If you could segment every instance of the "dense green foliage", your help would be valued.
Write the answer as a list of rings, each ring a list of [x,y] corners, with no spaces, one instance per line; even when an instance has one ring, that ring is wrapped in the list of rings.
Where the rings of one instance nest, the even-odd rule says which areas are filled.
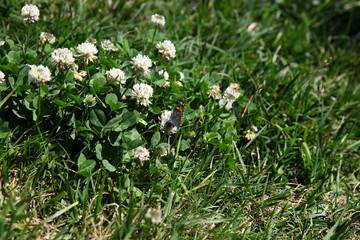
[[[335,239],[348,239],[359,234],[360,133],[359,48],[359,9],[355,1],[276,1],[272,3],[263,0],[229,1],[40,1],[33,2],[40,10],[40,20],[29,24],[20,14],[25,1],[4,1],[0,3],[1,18],[0,37],[5,43],[0,49],[0,69],[6,76],[0,87],[0,188],[0,239],[24,239],[46,237],[50,239]],[[97,60],[87,64],[75,56],[79,69],[87,72],[82,81],[73,81],[76,72],[73,68],[60,69],[53,65],[51,55],[56,48],[69,48],[77,55],[77,46],[90,37],[97,40]],[[172,110],[187,96],[182,127],[174,135],[161,130],[159,118],[165,110]],[[207,95],[213,85],[219,85],[223,95],[230,84],[240,84],[239,96],[230,109],[221,108],[218,100]],[[147,83],[155,90],[148,106],[138,105],[131,95],[134,84]],[[29,79],[30,68],[42,64],[51,70],[51,81],[38,86]],[[148,55],[154,63],[147,75],[139,74],[132,67],[132,58],[139,54]],[[158,54],[155,44],[169,39],[176,46],[176,57],[167,61]],[[126,82],[121,85],[107,82],[106,71],[117,67],[125,72]],[[149,208],[161,209],[162,217],[160,224],[154,224],[145,216]],[[150,160],[144,161],[134,158],[134,152],[140,145],[150,151]],[[40,32],[51,32],[56,38],[55,43],[39,44]],[[149,20],[155,12],[166,17],[165,27],[157,27]],[[104,39],[110,39],[119,51],[107,51],[100,45]],[[85,106],[83,99],[90,94],[96,98],[95,106]],[[165,80],[158,70],[166,70],[169,74],[169,87],[163,87]],[[160,145],[168,151],[165,157],[156,153]],[[180,87],[177,83],[181,77],[180,71],[185,74]]]

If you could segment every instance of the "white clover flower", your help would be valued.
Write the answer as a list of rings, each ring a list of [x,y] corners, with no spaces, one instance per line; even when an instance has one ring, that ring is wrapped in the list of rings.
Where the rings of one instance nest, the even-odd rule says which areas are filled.
[[[93,97],[93,95],[89,94],[91,95],[86,95],[86,96],[83,101],[84,105],[88,107],[92,107],[96,105],[96,99],[97,98]]]
[[[158,155],[162,157],[162,156],[166,156],[167,155],[167,151],[165,147],[160,145],[158,145],[157,147],[156,145],[156,150],[158,154]]]
[[[0,73],[0,83],[3,83],[5,80],[5,76],[6,76],[1,70]]]
[[[22,8],[21,13],[22,17],[23,16],[25,21],[30,21],[28,22],[32,23],[39,20],[39,18],[40,12],[37,6],[32,4],[27,4]]]
[[[74,65],[75,60],[73,56],[73,54],[69,49],[65,48],[59,48],[55,50],[54,50],[51,55],[52,61],[54,65],[54,66],[64,69]]]
[[[181,87],[183,87],[183,84],[179,81],[178,81],[175,83]]]
[[[139,159],[140,161],[141,166],[143,163],[143,161],[149,160],[149,156],[150,154],[149,152],[146,148],[142,147],[138,147],[137,149],[132,151],[132,152],[134,155],[134,159]]]
[[[233,88],[231,86],[227,88],[224,93],[224,96],[228,101],[235,102],[238,97],[240,96],[240,93],[237,89]]]
[[[157,72],[159,73],[157,74],[164,76],[164,78],[166,81],[169,80],[169,75],[167,71],[161,70]]]
[[[172,111],[165,110],[162,114],[160,118],[159,117],[160,123],[160,130],[163,132],[169,132],[171,134],[176,133],[177,129],[177,127],[172,123],[171,118]]]
[[[3,47],[5,45],[5,41],[0,41],[0,47]]]
[[[161,216],[162,214],[160,209],[151,209],[149,208],[145,216],[147,218],[151,219],[151,220],[153,224],[157,224],[161,222]]]
[[[210,91],[209,89],[207,93],[209,98],[211,97],[211,98],[215,99],[219,99],[220,93],[221,92],[220,87],[219,85],[215,85],[211,86],[211,87]]]
[[[179,80],[181,81],[184,80],[184,74],[183,73],[179,71],[178,74],[179,72],[180,78]]]
[[[102,41],[101,44],[102,48],[107,51],[116,51],[118,50],[114,44],[114,42],[113,44],[110,40],[106,39]]]
[[[167,40],[164,41],[157,44],[156,43],[156,47],[159,51],[159,53],[162,57],[163,58],[167,60],[170,60],[170,58],[175,58],[176,56],[176,50],[174,45],[171,41]]]
[[[152,103],[148,100],[152,97],[153,93],[153,88],[147,84],[141,83],[140,84],[136,84],[133,86],[133,90],[131,94],[130,95],[132,98],[137,100],[137,104],[140,104],[144,106],[147,106]]]
[[[161,15],[155,14],[151,16],[151,21],[156,25],[162,26],[162,28],[165,24],[165,17]]]
[[[108,82],[114,82],[120,84],[125,84],[126,82],[125,78],[125,74],[122,70],[114,68],[113,68],[110,70],[106,71],[106,75],[107,75]]]
[[[98,51],[96,47],[93,43],[85,42],[78,45],[77,48],[79,55],[76,55],[81,58],[88,64],[88,61],[94,62],[97,58],[95,55]]]
[[[232,107],[233,102],[227,101],[227,99],[223,98],[219,100],[219,105],[221,109],[222,107],[223,109],[224,105],[226,110],[230,110]]]
[[[41,84],[45,84],[49,81],[51,80],[51,73],[48,67],[46,65],[45,67],[42,65],[37,66],[33,65],[29,65],[31,68],[28,74],[29,77],[31,81],[39,85]]]
[[[230,86],[225,90],[223,98],[219,101],[219,104],[221,108],[225,106],[226,111],[227,110],[230,110],[232,107],[232,105],[240,95],[240,93],[237,89],[233,88],[232,87],[232,86],[237,87],[237,85],[233,85],[231,86]]]
[[[49,42],[51,44],[53,44],[54,43],[56,39],[54,35],[50,33],[46,32],[41,32],[39,42],[42,44],[46,44],[44,43]]]
[[[152,62],[150,58],[148,56],[139,54],[135,57],[133,57],[131,63],[133,64],[132,68],[134,68],[136,72],[143,74],[146,74],[151,71],[148,69],[152,66]]]

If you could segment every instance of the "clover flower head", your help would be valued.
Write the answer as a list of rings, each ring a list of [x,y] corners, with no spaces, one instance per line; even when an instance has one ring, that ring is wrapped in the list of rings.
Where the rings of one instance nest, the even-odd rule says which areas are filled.
[[[219,85],[213,85],[212,87],[211,85],[211,89],[207,92],[209,99],[210,97],[214,99],[219,99],[220,93],[221,92],[220,87]]]
[[[165,147],[160,145],[158,145],[157,147],[156,145],[156,150],[158,154],[158,155],[162,157],[162,156],[166,156],[167,155],[167,151]]]
[[[166,81],[169,80],[169,75],[167,71],[161,70],[157,72],[159,73],[157,74],[164,76],[164,78]]]
[[[248,27],[247,30],[249,32],[253,31],[257,26],[259,24],[256,22],[251,23]]]
[[[175,58],[176,56],[176,50],[174,45],[171,41],[167,40],[166,40],[157,44],[156,45],[157,50],[158,48],[159,53],[162,57],[163,58],[167,60],[170,60],[170,58]]]
[[[88,37],[90,38],[87,38],[86,42],[93,43],[91,44],[96,44],[97,42],[98,41],[94,38],[92,37]]]
[[[230,83],[229,87],[235,89],[236,90],[240,90],[240,84],[236,83]]]
[[[74,60],[73,54],[69,49],[65,48],[57,48],[59,49],[54,50],[51,55],[54,66],[64,69],[74,65],[75,59]]]
[[[152,62],[150,58],[148,56],[139,54],[135,57],[133,57],[131,63],[133,64],[132,68],[134,68],[136,72],[143,74],[146,74],[150,72],[149,68],[152,67]]]
[[[144,105],[142,106],[147,106],[152,103],[148,100],[152,97],[153,93],[153,88],[147,84],[141,83],[140,84],[136,84],[133,86],[133,90],[131,94],[130,95],[132,98],[137,100],[137,104]]]
[[[118,50],[115,45],[115,44],[110,41],[111,40],[106,39],[101,42],[101,47],[106,51],[118,51]]]
[[[157,14],[155,14],[151,16],[151,21],[156,25],[158,25],[162,27],[165,25],[165,17],[161,15]]]
[[[81,82],[83,80],[83,76],[84,78],[87,74],[87,72],[85,71],[78,72],[76,69],[74,72],[74,75],[73,80],[79,82]]]
[[[98,51],[96,47],[93,43],[87,42],[85,42],[78,45],[77,48],[79,55],[76,55],[81,58],[88,64],[89,61],[94,62],[97,58],[95,55]]]
[[[149,156],[150,154],[148,150],[146,148],[142,147],[138,147],[137,149],[132,151],[134,159],[139,159],[140,161],[141,166],[143,162],[144,161],[145,161],[149,160]]]
[[[0,41],[0,47],[3,47],[5,45],[5,41],[1,40],[3,41]]]
[[[232,107],[232,105],[240,95],[240,92],[236,89],[232,87],[237,87],[237,85],[233,85],[231,86],[230,86],[225,90],[223,98],[219,100],[219,105],[221,108],[225,106],[226,111],[227,110],[230,110]]]
[[[122,70],[114,68],[113,68],[110,70],[106,71],[106,75],[107,75],[108,82],[114,82],[120,84],[125,84],[126,82],[125,78],[125,74]]]
[[[96,105],[96,98],[92,96],[94,95],[89,94],[90,95],[86,95],[83,101],[84,105],[88,107],[92,107]]]
[[[183,73],[179,71],[178,74],[179,72],[180,78],[179,80],[181,81],[184,80],[184,74]]]
[[[54,35],[50,33],[46,32],[41,32],[39,42],[42,44],[46,44],[44,43],[49,42],[51,44],[53,44],[54,43],[56,39]]]
[[[228,101],[235,102],[236,100],[240,95],[240,93],[237,88],[234,88],[230,86],[225,90],[224,95],[224,96]]]
[[[6,76],[1,70],[0,73],[0,83],[4,82],[5,80],[5,76]]]
[[[178,130],[176,126],[172,123],[171,118],[172,111],[166,110],[162,113],[162,114],[160,118],[159,117],[160,123],[160,130],[163,132],[168,132],[170,134],[174,134]]]
[[[252,140],[255,136],[256,134],[249,129],[245,132],[244,131],[245,137],[248,141]]]
[[[149,208],[145,216],[147,218],[151,219],[151,220],[153,224],[157,224],[161,222],[161,214],[162,214],[160,209],[153,209]]]
[[[51,80],[51,73],[48,67],[47,66],[39,65],[37,66],[33,65],[29,65],[31,69],[30,70],[28,73],[29,79],[33,82],[39,85],[44,84]]]
[[[28,22],[32,23],[39,20],[40,11],[39,10],[37,6],[32,4],[26,4],[21,10],[21,14],[24,18],[25,21],[30,21]]]

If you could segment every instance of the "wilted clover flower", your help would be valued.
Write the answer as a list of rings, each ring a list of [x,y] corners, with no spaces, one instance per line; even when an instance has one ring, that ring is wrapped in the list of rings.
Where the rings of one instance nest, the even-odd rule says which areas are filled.
[[[54,35],[50,33],[46,32],[41,32],[39,42],[42,44],[46,44],[44,43],[49,42],[51,44],[53,44],[54,43],[56,39]]]
[[[40,12],[37,6],[32,4],[27,4],[22,8],[21,13],[22,17],[23,16],[25,21],[29,21],[31,23],[38,21],[40,13]]]
[[[159,53],[164,59],[169,60],[171,59],[169,58],[175,58],[176,56],[176,50],[174,45],[171,41],[167,40],[164,41],[157,44],[156,43],[156,47],[159,51]]]
[[[96,105],[96,99],[97,98],[93,97],[93,95],[89,94],[91,95],[86,95],[86,96],[83,101],[84,105],[88,107],[92,107]]]
[[[138,147],[137,149],[132,151],[132,152],[134,155],[134,159],[138,159],[140,160],[140,164],[143,165],[143,161],[149,160],[149,152],[146,148],[142,147]]]
[[[220,87],[219,85],[213,85],[212,87],[211,85],[211,89],[207,92],[209,99],[210,97],[214,99],[219,99],[220,93],[221,92]]]
[[[160,130],[163,132],[167,132],[171,134],[175,133],[177,131],[177,127],[172,123],[171,118],[172,111],[165,110],[167,111],[164,111],[159,119],[160,121]]]
[[[81,82],[83,80],[83,76],[84,78],[87,74],[87,72],[85,71],[77,72],[77,69],[76,71],[75,69],[74,74],[73,80],[79,82]]]
[[[110,70],[106,71],[106,75],[107,75],[108,82],[114,82],[120,84],[124,84],[126,83],[125,78],[125,74],[122,70],[114,68],[113,68]]]
[[[77,48],[79,55],[76,55],[81,58],[88,64],[88,61],[94,62],[97,58],[95,55],[98,51],[96,47],[93,43],[86,42],[78,45]]]
[[[148,100],[152,97],[153,93],[153,88],[147,84],[141,83],[140,84],[136,84],[133,86],[133,90],[131,94],[130,95],[132,98],[137,100],[137,104],[140,104],[144,106],[147,106],[152,103]]]
[[[107,51],[116,51],[118,50],[114,44],[114,42],[113,44],[110,40],[106,39],[102,41],[101,44],[102,48]]]
[[[255,133],[253,132],[249,129],[245,132],[243,133],[245,133],[245,137],[248,141],[252,140],[255,136]]]
[[[145,216],[147,218],[151,219],[151,220],[153,224],[157,224],[161,222],[161,216],[162,214],[160,209],[151,209],[149,208]]]
[[[155,25],[164,26],[165,24],[165,17],[161,15],[155,14],[151,16],[151,20]]]
[[[230,83],[229,87],[237,90],[240,90],[240,84],[234,83]]]
[[[148,69],[152,66],[152,62],[150,58],[148,56],[139,54],[135,57],[133,57],[131,63],[133,64],[132,68],[134,68],[136,72],[143,74],[146,74],[151,71]]]
[[[0,83],[4,82],[5,80],[5,76],[6,76],[1,70],[0,73]]]
[[[240,93],[239,91],[235,89],[230,86],[225,90],[223,98],[219,101],[219,104],[221,108],[225,106],[225,109],[228,110],[232,108],[232,105],[240,95]]]
[[[54,50],[51,55],[54,66],[64,69],[66,68],[74,65],[75,60],[73,56],[73,54],[69,49],[65,48],[59,48],[55,50]]]
[[[33,65],[29,65],[31,68],[28,74],[29,77],[31,81],[39,85],[41,84],[45,84],[47,82],[51,80],[51,73],[48,67],[46,65],[45,67],[42,65],[37,66]]]

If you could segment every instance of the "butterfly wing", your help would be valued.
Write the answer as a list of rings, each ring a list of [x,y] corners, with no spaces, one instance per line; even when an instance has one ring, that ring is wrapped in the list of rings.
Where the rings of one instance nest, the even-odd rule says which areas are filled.
[[[186,102],[187,102],[187,98],[184,98],[175,109],[172,113],[170,119],[173,125],[179,129],[180,128],[183,121],[183,116],[185,108]]]

